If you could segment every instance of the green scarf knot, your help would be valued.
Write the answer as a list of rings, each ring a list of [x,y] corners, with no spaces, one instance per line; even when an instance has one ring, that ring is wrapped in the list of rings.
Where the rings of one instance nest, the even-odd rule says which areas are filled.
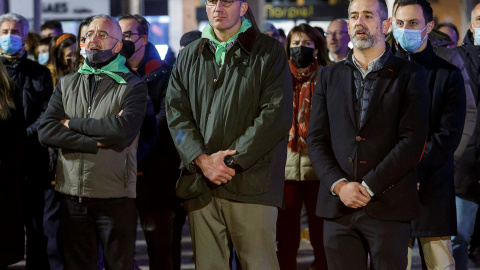
[[[217,64],[224,63],[226,53],[226,49],[227,45],[237,38],[239,34],[244,32],[252,26],[251,21],[245,18],[242,21],[240,29],[227,41],[225,42],[219,42],[215,36],[213,27],[209,24],[205,27],[202,33],[202,38],[206,38],[214,42],[214,43],[217,48],[216,47],[215,57]]]
[[[121,76],[114,73],[114,72],[123,73],[130,73],[129,69],[125,66],[126,60],[122,55],[118,54],[116,58],[107,65],[99,69],[94,69],[88,65],[87,61],[84,61],[84,64],[79,68],[78,72],[82,74],[95,74],[97,75],[102,73],[107,75],[120,84],[128,84]]]

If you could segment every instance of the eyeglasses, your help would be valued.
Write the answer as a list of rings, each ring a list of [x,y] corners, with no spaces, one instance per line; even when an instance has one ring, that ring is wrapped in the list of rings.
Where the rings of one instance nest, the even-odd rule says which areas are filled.
[[[122,35],[123,39],[128,40],[130,40],[132,36],[137,35],[143,35],[139,33],[125,32]]]
[[[108,35],[108,33],[102,31],[102,32],[95,33],[92,31],[90,31],[86,33],[84,37],[86,39],[91,39],[95,36],[97,36],[99,39],[104,40],[108,38],[112,38],[118,41],[119,40],[113,37]]]
[[[332,32],[326,32],[325,35],[326,37],[331,36],[339,36],[343,34],[348,34],[348,32],[342,31],[336,31]]]
[[[235,1],[240,1],[244,2],[246,0],[222,0],[220,1],[222,5],[222,6],[226,7],[230,7]],[[205,3],[208,6],[216,6],[218,2],[218,0],[206,0]]]

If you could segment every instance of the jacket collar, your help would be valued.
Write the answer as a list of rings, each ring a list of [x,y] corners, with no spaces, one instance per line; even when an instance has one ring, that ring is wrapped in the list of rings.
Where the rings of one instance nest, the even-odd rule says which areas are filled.
[[[158,52],[155,47],[152,43],[148,42],[146,46],[145,47],[145,53],[144,57],[138,67],[137,72],[140,76],[141,77],[152,72],[153,71],[158,69],[162,66],[163,62],[160,57]]]
[[[375,111],[376,107],[380,101],[389,84],[390,84],[391,79],[395,77],[395,74],[399,72],[399,66],[398,59],[392,55],[389,44],[387,45],[386,50],[381,59],[383,66],[378,71],[377,81],[373,90],[369,105],[367,109],[365,117],[361,127],[358,127],[356,120],[352,90],[354,86],[353,81],[353,74],[352,70],[356,68],[352,60],[353,55],[351,51],[347,57],[347,59],[344,64],[348,68],[342,69],[339,75],[340,76],[344,95],[354,128],[358,131],[360,129],[366,124]],[[349,59],[350,63],[346,63]]]
[[[240,46],[244,50],[249,54],[251,53],[253,49],[254,43],[257,37],[257,33],[253,26],[243,33],[239,34],[237,39],[236,39],[235,43],[238,43]],[[199,57],[202,53],[204,48],[209,46],[209,40],[205,38],[202,38],[200,42],[199,51]]]
[[[399,46],[399,48],[395,54],[395,56],[405,59],[407,59],[419,64],[428,69],[429,69],[432,63],[432,61],[431,61],[435,54],[432,44],[431,44],[429,40],[426,47],[423,51],[416,53],[411,53],[406,51]]]
[[[390,46],[387,42],[386,45],[385,51],[382,55],[378,61],[379,63],[374,68],[371,72],[375,72],[381,69],[384,65],[388,59],[391,54],[390,50],[391,50]],[[347,55],[345,59],[345,60],[344,64],[349,67],[353,69],[357,69],[357,68],[353,60],[353,49],[351,49]]]
[[[473,34],[470,29],[469,29],[466,34],[464,38],[463,43],[462,45],[466,47],[468,51],[474,51],[478,48],[480,48],[480,46],[475,46],[474,43],[473,38]]]

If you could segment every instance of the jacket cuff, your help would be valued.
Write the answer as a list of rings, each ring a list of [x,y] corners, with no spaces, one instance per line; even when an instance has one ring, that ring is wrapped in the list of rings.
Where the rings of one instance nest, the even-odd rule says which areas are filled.
[[[85,136],[83,140],[83,149],[86,153],[90,153],[95,154],[97,153],[99,148],[98,149],[98,145],[97,147],[98,142],[94,140],[89,137]]]

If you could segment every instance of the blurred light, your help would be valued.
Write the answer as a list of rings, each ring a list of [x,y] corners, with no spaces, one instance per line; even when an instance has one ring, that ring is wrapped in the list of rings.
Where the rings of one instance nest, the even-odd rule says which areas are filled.
[[[154,22],[161,23],[170,23],[170,17],[168,16],[144,16],[145,19],[150,23]]]
[[[169,47],[167,46],[169,45],[155,45],[155,47],[157,50],[162,60],[166,59],[165,58],[165,54],[166,56]]]

